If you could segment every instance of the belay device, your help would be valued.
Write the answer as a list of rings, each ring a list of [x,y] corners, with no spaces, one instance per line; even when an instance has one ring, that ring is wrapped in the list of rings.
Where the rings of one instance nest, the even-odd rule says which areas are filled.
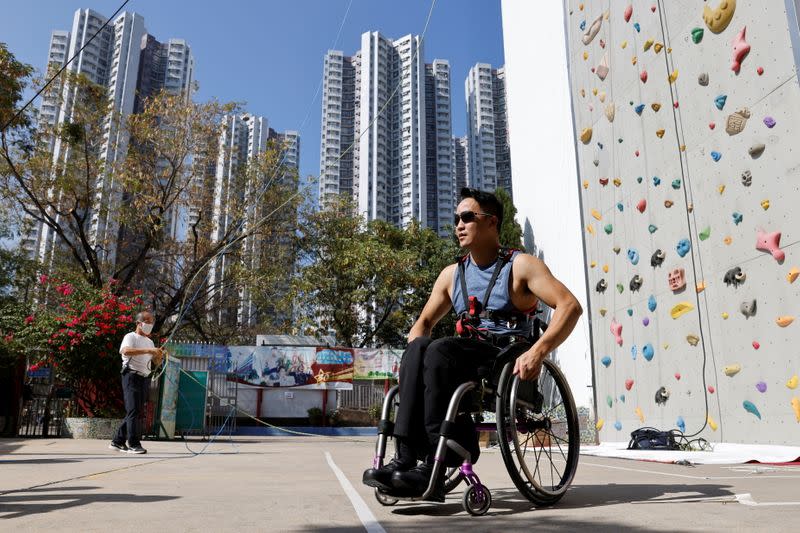
[[[464,301],[465,311],[460,314],[456,324],[456,334],[460,337],[476,338],[482,340],[488,340],[490,335],[485,328],[480,328],[481,318],[496,318],[495,313],[484,309],[489,300],[491,292],[502,269],[512,259],[515,249],[500,249],[497,262],[486,289],[482,303],[476,296],[469,296],[466,284],[466,273],[465,264],[470,254],[458,258],[458,264],[462,297]]]

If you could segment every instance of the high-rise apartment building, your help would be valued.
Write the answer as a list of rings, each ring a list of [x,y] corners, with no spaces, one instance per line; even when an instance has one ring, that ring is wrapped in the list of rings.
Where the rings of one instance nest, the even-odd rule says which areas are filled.
[[[453,207],[452,172],[450,69],[447,61],[436,60],[430,65],[425,64],[420,36],[408,35],[394,41],[376,32],[362,33],[360,50],[348,58],[338,51],[328,51],[324,67],[319,196],[322,209],[337,194],[353,194],[359,210],[367,220],[385,220],[400,226],[406,226],[416,219],[426,226],[442,232],[444,221],[451,220]]]
[[[504,68],[494,69],[489,64],[479,63],[471,68],[465,81],[465,96],[467,107],[467,122],[469,146],[469,180],[470,186],[485,190],[494,190],[500,186],[510,194],[512,181],[511,171]]]
[[[456,204],[458,201],[458,195],[460,190],[464,187],[469,186],[469,138],[466,136],[462,137],[453,137],[453,150],[454,176],[456,196]]]
[[[136,102],[163,88],[189,97],[193,81],[194,67],[190,47],[182,40],[172,40],[163,45],[147,34],[142,17],[136,13],[124,12],[108,25],[90,42],[91,37],[108,21],[106,17],[90,9],[81,9],[75,12],[71,31],[54,31],[51,36],[48,57],[48,71],[52,72],[61,67],[84,46],[67,68],[68,72],[85,75],[91,81],[105,88],[109,101],[109,109],[105,118],[101,155],[108,168],[124,157],[127,149],[127,140],[118,122],[136,111]],[[95,177],[93,203],[89,226],[86,230],[92,244],[96,246],[103,261],[113,266],[116,258],[119,227],[114,220],[115,206],[121,202],[123,193],[110,172]],[[67,83],[62,86],[57,85],[42,101],[40,110],[43,123],[56,126],[71,121],[77,88]],[[30,223],[24,230],[20,244],[28,256],[47,263],[55,250],[56,236],[50,228],[41,223]],[[62,160],[69,157],[66,146],[56,137],[52,142],[53,160]]]

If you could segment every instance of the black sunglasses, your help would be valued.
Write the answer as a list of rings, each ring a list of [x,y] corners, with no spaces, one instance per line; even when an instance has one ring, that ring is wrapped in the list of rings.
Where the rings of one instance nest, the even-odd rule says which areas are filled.
[[[460,220],[466,224],[475,221],[477,215],[490,216],[495,216],[489,213],[468,211],[462,211],[464,212],[454,214],[454,225],[458,225]]]

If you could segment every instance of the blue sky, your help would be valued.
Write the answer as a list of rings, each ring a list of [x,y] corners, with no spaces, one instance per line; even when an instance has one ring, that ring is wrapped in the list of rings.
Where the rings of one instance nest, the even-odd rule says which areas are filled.
[[[295,129],[301,132],[301,176],[319,173],[320,102],[312,100],[321,78],[324,54],[332,45],[350,0],[223,1],[130,0],[125,9],[142,14],[148,31],[161,41],[173,37],[186,39],[192,47],[196,63],[196,77],[200,85],[198,99],[217,98],[224,101],[246,102],[249,112],[266,116],[275,130]],[[452,68],[453,131],[457,136],[465,134],[464,80],[469,68],[479,61],[498,66],[504,63],[500,6],[499,0],[437,0],[425,41],[425,60],[429,62],[437,58],[449,60]],[[54,29],[70,30],[75,9],[88,7],[110,17],[123,0],[29,0],[5,2],[0,20],[0,41],[6,42],[19,59],[42,70],[46,57],[50,33]],[[336,48],[351,55],[360,44],[360,36],[364,31],[377,30],[392,38],[422,31],[430,5],[430,0],[353,0]],[[305,127],[299,127],[311,109]]]

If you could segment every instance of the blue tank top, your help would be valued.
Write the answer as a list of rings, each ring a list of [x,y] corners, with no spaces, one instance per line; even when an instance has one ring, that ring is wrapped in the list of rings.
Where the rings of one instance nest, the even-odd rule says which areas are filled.
[[[501,313],[523,313],[511,302],[510,289],[512,266],[513,262],[520,252],[514,251],[511,259],[501,268],[487,303],[482,301],[496,265],[496,261],[482,268],[473,262],[470,255],[465,259],[464,268],[468,296],[474,296],[484,305],[484,309]],[[487,317],[481,317],[481,323],[480,328],[485,329],[494,334],[523,334],[527,332],[527,321],[514,326],[504,321],[499,321],[492,320]],[[458,266],[455,271],[451,300],[454,310],[457,315],[467,311],[465,307],[461,287],[461,270]],[[499,256],[497,261],[503,260]]]

